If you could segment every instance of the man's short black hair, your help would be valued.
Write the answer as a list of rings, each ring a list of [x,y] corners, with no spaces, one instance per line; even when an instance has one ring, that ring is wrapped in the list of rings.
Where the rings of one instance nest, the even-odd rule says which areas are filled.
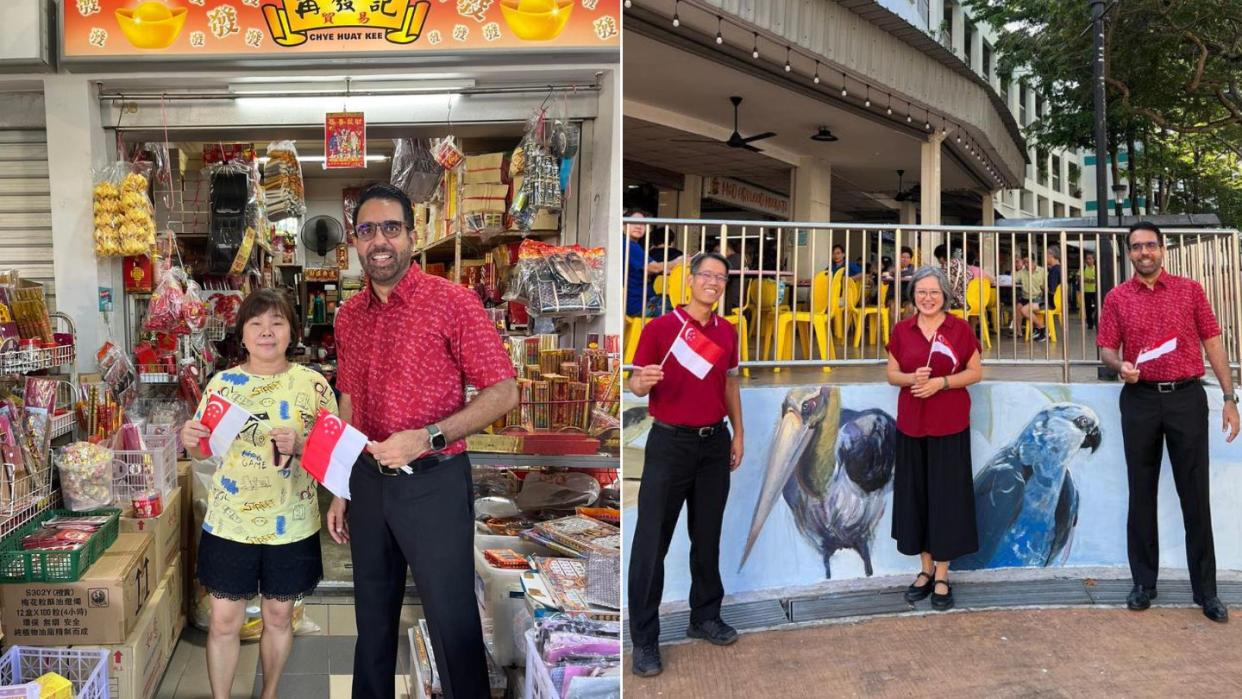
[[[695,255],[692,259],[690,265],[690,270],[691,274],[696,274],[706,260],[715,260],[722,263],[727,273],[731,267],[725,256],[717,252],[702,252]]]
[[[1139,230],[1144,230],[1154,232],[1157,236],[1159,244],[1163,247],[1164,241],[1162,232],[1156,224],[1144,221],[1140,221],[1133,224],[1129,227],[1127,235],[1127,247],[1129,244],[1132,233]]]
[[[903,253],[908,254],[912,257],[915,255],[912,248],[908,246],[902,246],[900,252]]]
[[[935,257],[938,259],[945,259],[947,256],[947,248],[945,244],[941,244],[934,248],[933,255]]]
[[[391,184],[379,182],[367,186],[360,196],[353,212],[354,221],[357,222],[360,211],[364,204],[371,200],[383,200],[394,201],[400,204],[404,213],[404,222],[408,233],[414,229],[414,218],[412,205],[409,196],[401,189]]]
[[[832,249],[833,252],[840,250],[844,253],[844,246],[839,243],[835,243],[837,244],[833,244]]]

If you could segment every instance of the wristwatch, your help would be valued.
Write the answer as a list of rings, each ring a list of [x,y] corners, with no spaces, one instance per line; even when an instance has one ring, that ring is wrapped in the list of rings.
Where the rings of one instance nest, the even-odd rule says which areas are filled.
[[[429,437],[429,443],[433,450],[439,451],[447,448],[447,439],[438,426],[433,424],[426,427]]]
[[[1226,402],[1231,402],[1237,404],[1239,399],[1237,393],[1232,391],[1223,395],[1223,400]]]
[[[943,378],[942,376],[943,382],[943,387],[944,389],[948,389],[950,388],[948,376],[944,376]]]

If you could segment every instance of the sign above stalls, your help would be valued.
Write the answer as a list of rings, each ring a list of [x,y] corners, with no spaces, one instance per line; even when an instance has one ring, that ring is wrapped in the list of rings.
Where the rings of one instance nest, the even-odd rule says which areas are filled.
[[[703,183],[703,197],[724,203],[731,204],[762,213],[788,218],[790,214],[790,202],[788,197],[736,180],[720,177],[705,177]]]
[[[517,49],[620,49],[620,0],[398,0],[64,0],[61,4],[61,51],[65,61],[131,60],[156,57],[183,60],[259,59],[314,55],[390,55],[396,53],[446,53],[501,52]]]

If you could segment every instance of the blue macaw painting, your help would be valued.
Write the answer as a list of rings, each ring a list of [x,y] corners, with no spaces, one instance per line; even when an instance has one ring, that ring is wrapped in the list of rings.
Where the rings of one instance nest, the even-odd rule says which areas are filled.
[[[728,594],[801,587],[872,576],[907,575],[918,569],[917,558],[900,555],[890,535],[897,389],[883,384],[743,388],[742,395],[747,447],[742,465],[734,474],[721,539],[721,572]],[[952,563],[955,570],[1076,566],[1127,567],[1125,527],[1128,491],[1118,405],[1119,384],[1045,384],[989,382],[972,387],[971,440],[979,550]],[[1219,429],[1212,429],[1210,445],[1214,526],[1218,567],[1242,570],[1242,509],[1230,506],[1242,497],[1242,443],[1227,446]],[[1186,565],[1182,519],[1166,457],[1160,485],[1159,524],[1163,565],[1176,568]],[[689,590],[689,542],[682,517],[666,560],[665,602],[687,599]],[[651,422],[643,401],[627,394],[624,413],[627,468],[633,453],[641,454]],[[628,494],[623,519],[624,551],[628,553],[638,508]],[[1221,421],[1219,392],[1209,391],[1210,420],[1217,428]]]

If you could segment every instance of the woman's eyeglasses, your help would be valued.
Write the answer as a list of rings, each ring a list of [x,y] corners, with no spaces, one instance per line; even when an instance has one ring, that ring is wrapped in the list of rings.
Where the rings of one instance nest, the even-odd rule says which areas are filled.
[[[407,231],[404,221],[389,220],[378,223],[363,223],[355,226],[355,234],[357,238],[364,241],[368,241],[374,238],[378,232],[382,231],[385,238],[393,240]]]

